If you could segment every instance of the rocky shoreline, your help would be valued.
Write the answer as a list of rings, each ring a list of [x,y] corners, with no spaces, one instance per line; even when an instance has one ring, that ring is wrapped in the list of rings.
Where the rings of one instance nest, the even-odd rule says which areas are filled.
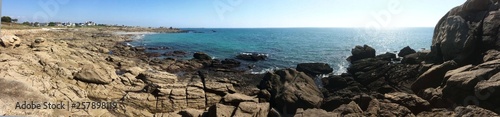
[[[157,59],[158,53],[148,53],[145,47],[134,47],[126,44],[134,35],[115,34],[118,32],[183,32],[177,30],[157,31],[152,29],[142,28],[129,29],[99,28],[44,30],[3,30],[0,51],[0,74],[0,115],[75,116],[174,116],[197,117],[204,116],[213,117],[226,116],[247,117],[264,117],[357,116],[499,116],[500,74],[500,40],[497,35],[500,28],[500,7],[497,1],[470,0],[453,9],[443,17],[436,27],[430,51],[416,51],[407,46],[397,53],[390,53],[375,55],[376,50],[367,45],[354,47],[348,60],[351,64],[347,72],[340,75],[331,74],[334,70],[326,63],[303,63],[294,68],[281,69],[263,74],[248,74],[232,68],[241,66],[240,61],[233,59],[217,60],[202,52],[194,53],[191,60]],[[16,103],[25,101],[44,102],[117,102],[117,108],[80,110],[15,109]],[[181,52],[171,52],[172,55],[191,56]],[[321,84],[317,84],[317,76],[327,76],[320,79]],[[161,47],[152,49],[166,49]]]

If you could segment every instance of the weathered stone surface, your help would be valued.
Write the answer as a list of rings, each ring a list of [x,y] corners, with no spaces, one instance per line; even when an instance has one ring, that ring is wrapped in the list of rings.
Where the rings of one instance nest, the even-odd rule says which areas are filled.
[[[404,57],[408,55],[416,53],[416,51],[408,46],[405,47],[399,51],[398,56],[400,57]]]
[[[271,108],[269,103],[265,103],[249,102],[241,102],[234,113],[234,116],[237,117],[267,117],[269,112]]]
[[[260,84],[260,88],[268,90],[272,94],[271,103],[279,110],[283,110],[287,112],[286,114],[293,114],[299,108],[316,108],[320,107],[321,103],[323,100],[323,96],[316,85],[313,79],[301,72],[299,72],[293,69],[286,69],[282,70],[278,70],[273,73],[267,73],[264,77]]]
[[[310,109],[304,110],[301,108],[299,108],[299,110],[298,108],[294,117],[338,117],[342,116],[338,113],[328,112],[324,110],[320,109]]]
[[[443,80],[446,73],[450,70],[455,69],[459,67],[454,61],[448,61],[440,65],[434,66],[428,70],[418,77],[418,79],[412,84],[411,88],[413,92],[418,93],[428,88],[436,87],[440,86]]]
[[[212,60],[212,57],[211,57],[207,54],[200,52],[196,52],[198,53],[194,53],[193,58],[199,60]]]
[[[243,94],[235,93],[233,94],[228,94],[223,97],[223,101],[226,103],[239,104],[242,102],[259,102],[258,98],[245,95]]]
[[[363,116],[363,110],[357,105],[359,104],[355,104],[357,103],[353,101],[348,104],[341,105],[340,107],[332,111],[335,113],[339,113],[341,117],[342,116]]]
[[[211,106],[208,112],[210,117],[232,117],[233,113],[236,109],[237,107],[232,106],[228,105],[220,104],[219,103],[212,106]]]
[[[368,58],[374,58],[375,56],[376,50],[371,47],[367,45],[363,45],[365,46],[357,46],[351,50],[352,56],[349,58],[351,62],[352,62],[363,59]]]
[[[104,64],[99,65],[87,64],[88,65],[84,65],[80,71],[75,74],[75,79],[85,82],[99,84],[108,84],[114,80],[119,78],[118,77],[116,74],[114,69],[108,65]]]
[[[367,116],[392,116],[403,117],[401,116],[408,117],[414,117],[415,115],[407,108],[398,104],[394,103],[381,102],[375,99],[370,102],[368,107],[366,111],[365,112]]]
[[[21,43],[22,42],[20,38],[16,36],[12,35],[8,35],[0,37],[0,44],[5,47],[9,48],[13,48],[19,46]]]
[[[402,92],[397,92],[395,93],[389,93],[384,95],[386,99],[390,100],[390,102],[396,103],[406,107],[411,110],[413,114],[417,114],[423,111],[427,111],[431,109],[431,106],[429,102],[413,94],[401,93]]]

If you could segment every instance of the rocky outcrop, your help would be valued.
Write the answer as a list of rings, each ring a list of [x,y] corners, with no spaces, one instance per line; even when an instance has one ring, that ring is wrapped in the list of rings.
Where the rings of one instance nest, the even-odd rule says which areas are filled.
[[[363,45],[365,46],[357,46],[351,50],[352,56],[351,56],[347,59],[351,62],[355,62],[355,61],[367,58],[371,58],[375,57],[375,53],[376,53],[375,49],[374,49],[371,47],[367,45]]]
[[[212,60],[212,56],[211,58],[209,55],[202,52],[196,52],[195,54],[194,52],[193,58],[199,60]]]
[[[271,95],[270,101],[272,106],[273,107],[285,114],[295,114],[296,108],[319,108],[323,100],[323,96],[312,78],[308,76],[302,72],[299,72],[293,69],[285,69],[283,70],[274,71],[274,73],[266,73],[266,74],[260,84],[260,88],[269,91]]]
[[[8,48],[14,48],[20,46],[21,42],[22,42],[20,38],[16,36],[12,35],[8,35],[0,37],[0,44],[5,47]]]
[[[399,51],[398,56],[400,57],[404,57],[408,55],[416,53],[416,51],[408,46],[405,47]]]
[[[328,64],[324,63],[302,63],[297,65],[296,70],[299,71],[303,72],[312,76],[314,76],[322,74],[328,74],[332,72],[333,72],[333,68],[331,68]]]
[[[102,65],[99,66],[95,65],[84,65],[81,70],[74,75],[76,80],[79,80],[85,82],[99,84],[108,84],[114,80],[119,78],[118,77],[116,74],[114,69],[109,67],[109,66],[100,64]]]

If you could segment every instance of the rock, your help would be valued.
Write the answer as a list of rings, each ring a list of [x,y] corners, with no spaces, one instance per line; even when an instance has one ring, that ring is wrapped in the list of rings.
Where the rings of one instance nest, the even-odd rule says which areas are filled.
[[[341,105],[340,107],[334,110],[333,111],[333,112],[338,113],[340,113],[341,116],[363,116],[363,110],[357,105],[359,104],[355,104],[357,103],[353,101],[348,104]]]
[[[369,105],[366,111],[364,112],[368,115],[366,116],[391,116],[400,117],[407,116],[411,117],[414,116],[412,112],[407,108],[405,107],[395,103],[381,102],[375,99],[373,99],[369,104]]]
[[[348,81],[348,79],[341,76],[335,75],[330,75],[329,77],[325,78],[322,79],[323,83],[323,87],[330,90],[342,89],[348,86],[349,86],[347,79]]]
[[[452,111],[444,109],[434,109],[431,111],[425,111],[418,114],[417,117],[457,117],[454,111]]]
[[[146,49],[151,50],[165,50],[172,49],[170,47],[166,47],[160,46],[162,47],[149,47]]]
[[[416,53],[409,54],[405,56],[404,56],[401,62],[401,63],[406,64],[420,64],[427,59],[426,58],[427,53],[424,53],[418,52]]]
[[[480,81],[474,88],[474,92],[481,92],[485,95],[481,95],[480,98],[484,102],[480,103],[482,107],[486,107],[484,108],[495,110],[498,106],[496,105],[500,104],[500,100],[497,99],[499,98],[495,98],[500,96],[500,72],[498,73],[497,73],[487,80]],[[498,112],[498,110],[496,110],[494,111]]]
[[[183,51],[175,50],[177,51],[174,51],[168,52],[163,55],[167,56],[171,56],[182,57],[187,55],[187,52]]]
[[[215,105],[210,107],[208,112],[210,117],[232,117],[233,113],[236,109],[236,107],[222,104],[218,103]]]
[[[484,109],[476,106],[470,105],[469,106],[463,107],[462,106],[455,108],[456,117],[457,116],[466,117],[488,117],[499,116],[499,115],[489,110]]]
[[[177,76],[173,74],[167,72],[151,71],[145,71],[147,72],[143,72],[138,75],[137,78],[142,80],[143,81],[148,84],[172,84],[176,82],[177,82]]]
[[[252,61],[256,61],[265,60],[268,58],[268,54],[261,53],[247,52],[243,52],[245,53],[241,53],[236,56],[237,59]]]
[[[282,70],[278,70],[273,73],[267,73],[264,77],[260,84],[260,88],[268,90],[272,94],[271,102],[277,110],[287,111],[285,114],[294,114],[297,108],[319,108],[323,99],[323,96],[316,85],[313,79],[302,72],[299,72],[293,69],[286,69]]]
[[[74,76],[75,79],[78,80],[85,82],[97,84],[108,84],[114,80],[114,79],[118,79],[118,77],[115,72],[115,69],[108,65],[102,64],[100,66],[92,64],[87,64],[83,66],[81,70],[77,72]]]
[[[259,102],[258,98],[249,96],[242,94],[237,93],[233,94],[228,94],[223,97],[223,101],[226,103],[231,103],[236,105],[242,102]]]
[[[369,58],[374,58],[375,56],[376,50],[371,47],[367,45],[363,45],[365,46],[357,46],[351,50],[352,56],[349,58],[351,63],[356,61],[359,60]]]
[[[160,57],[163,55],[157,52],[151,52],[149,53],[144,54],[148,57]]]
[[[133,51],[137,51],[142,52],[146,50],[147,49],[143,46],[139,46],[131,48]]]
[[[298,108],[296,112],[294,117],[337,117],[342,116],[338,113],[328,112],[324,110],[320,109],[308,109],[304,111],[302,108]]]
[[[426,89],[418,95],[429,102],[432,106],[432,107],[439,108],[444,108],[451,107],[453,104],[453,102],[447,99],[443,98],[442,89],[443,88],[428,88]]]
[[[441,19],[436,25],[431,48],[431,53],[435,58],[435,62],[440,63],[444,61],[453,60],[460,64],[476,63],[480,53],[493,48],[494,40],[485,38],[482,37],[495,36],[498,31],[493,31],[489,29],[493,29],[498,30],[495,25],[491,25],[494,21],[490,19],[497,15],[496,13],[491,13],[489,12],[498,10],[494,2],[490,1],[472,0],[468,0],[463,5],[456,7],[451,10],[444,16]],[[489,34],[490,32],[494,32],[493,34]],[[478,45],[482,43],[485,45]]]
[[[382,60],[388,61],[392,61],[396,59],[396,55],[393,53],[386,52],[385,54],[377,55],[375,58]]]
[[[270,105],[269,103],[265,103],[249,102],[244,102],[240,103],[236,110],[234,114],[234,117],[267,117],[270,110],[271,110]]]
[[[217,68],[221,68],[226,69],[235,68],[240,66],[241,62],[238,61],[234,59],[226,59],[221,61],[217,59],[216,59],[212,60],[211,68],[212,67]]]
[[[195,53],[194,53],[193,57],[195,58],[193,59],[202,60],[213,60],[211,59],[213,58],[208,55],[202,52],[197,52]]]
[[[417,96],[418,95],[404,93],[400,92],[395,92],[397,93],[389,93],[384,95],[386,99],[390,100],[391,102],[399,104],[406,107],[412,111],[412,113],[417,114],[423,111],[429,111],[431,108],[431,106],[429,102]]]
[[[141,73],[145,71],[146,70],[141,69],[143,68],[137,67],[132,67],[125,69],[125,72],[131,73],[132,75],[137,76]]]
[[[297,71],[303,72],[312,76],[314,76],[322,74],[328,74],[332,72],[333,72],[333,68],[331,68],[328,64],[324,63],[301,63],[296,66]]]
[[[428,70],[418,77],[418,78],[411,86],[412,91],[416,93],[418,93],[428,88],[435,87],[433,88],[440,86],[443,80],[446,73],[450,70],[455,69],[459,67],[454,61],[448,61],[440,65],[434,66]]]
[[[500,69],[496,68],[481,68],[475,70],[467,71],[459,73],[452,75],[446,82],[445,80],[446,84],[443,88],[443,97],[445,97],[453,100],[456,102],[462,102],[466,97],[475,95],[474,90],[474,88],[478,82],[489,79],[492,76],[500,71]]]
[[[0,44],[7,48],[14,48],[20,46],[21,42],[21,39],[19,37],[12,35],[7,35],[0,38]]]
[[[399,51],[398,56],[400,57],[404,57],[408,55],[416,53],[416,51],[408,46],[405,47]]]
[[[202,117],[202,116],[204,112],[202,110],[190,109],[186,109],[181,111],[177,114],[179,114],[183,117]]]
[[[483,61],[486,62],[494,60],[500,59],[500,51],[496,50],[489,50],[485,53],[487,54],[483,57]]]

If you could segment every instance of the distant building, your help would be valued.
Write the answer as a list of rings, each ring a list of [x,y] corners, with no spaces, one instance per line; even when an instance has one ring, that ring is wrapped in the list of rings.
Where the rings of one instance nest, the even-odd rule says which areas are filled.
[[[87,26],[96,26],[97,24],[95,22],[91,21],[88,21],[84,24]]]

